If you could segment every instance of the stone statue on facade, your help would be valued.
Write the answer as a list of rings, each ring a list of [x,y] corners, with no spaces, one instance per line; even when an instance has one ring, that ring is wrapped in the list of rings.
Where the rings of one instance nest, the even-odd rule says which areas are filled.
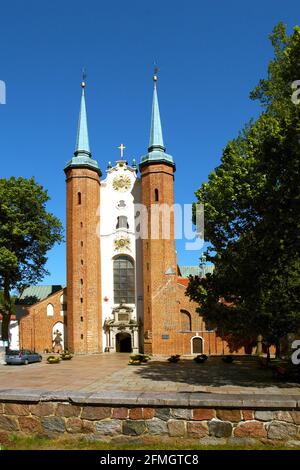
[[[53,352],[56,353],[61,353],[63,349],[62,346],[62,335],[60,331],[58,330],[56,330],[55,335],[53,341]]]

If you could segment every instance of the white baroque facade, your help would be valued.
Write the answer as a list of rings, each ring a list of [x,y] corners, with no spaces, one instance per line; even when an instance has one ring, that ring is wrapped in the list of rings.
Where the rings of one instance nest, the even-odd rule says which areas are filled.
[[[104,352],[120,352],[131,351],[135,353],[141,350],[140,337],[142,333],[143,317],[143,290],[141,242],[136,235],[136,204],[140,204],[140,181],[137,177],[136,165],[129,166],[125,160],[119,160],[114,167],[108,166],[106,178],[101,181],[100,196],[100,218],[101,222],[100,237],[102,293],[103,343]]]

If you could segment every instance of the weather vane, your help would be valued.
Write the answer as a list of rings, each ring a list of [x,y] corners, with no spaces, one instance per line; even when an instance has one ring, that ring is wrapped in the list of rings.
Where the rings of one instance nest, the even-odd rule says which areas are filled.
[[[87,76],[87,75],[84,67],[82,70],[82,81],[81,85],[83,89],[85,86],[85,80]]]
[[[154,62],[154,70],[153,81],[156,82],[158,78],[158,75],[157,77],[159,69],[159,67],[158,69],[157,64],[155,60]]]

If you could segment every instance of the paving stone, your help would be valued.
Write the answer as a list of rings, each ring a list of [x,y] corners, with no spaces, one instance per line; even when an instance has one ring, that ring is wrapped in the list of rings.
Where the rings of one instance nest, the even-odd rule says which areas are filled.
[[[273,421],[268,427],[267,434],[269,439],[273,439],[288,440],[297,436],[297,430],[298,432],[297,426],[293,424],[276,421]]]
[[[18,423],[15,417],[0,415],[0,429],[3,431],[17,431],[18,429]]]
[[[293,418],[290,412],[286,411],[279,411],[275,412],[275,417],[277,420],[287,422],[294,423],[294,422]]]
[[[227,441],[227,442],[229,445],[240,446],[240,447],[245,446],[253,446],[253,447],[257,446],[258,440],[258,439],[247,437],[229,437]]]
[[[39,402],[41,397],[41,391],[39,390],[33,390],[29,388],[25,389],[21,388],[16,388],[14,389],[4,389],[0,390],[0,401],[19,402],[17,401],[30,402]]]
[[[132,391],[104,391],[102,392],[93,393],[86,399],[86,403],[95,404],[120,405],[121,402],[124,406],[137,404],[138,400],[138,396],[140,395],[140,392]]]
[[[166,421],[158,419],[159,418],[154,418],[151,420],[147,420],[146,422],[146,426],[149,433],[150,434],[155,435],[168,434],[168,427]]]
[[[174,408],[170,410],[170,416],[177,419],[191,420],[192,416],[192,411],[191,409],[183,408]]]
[[[212,393],[194,393],[190,395],[189,406],[196,408],[200,408],[204,407],[213,409],[217,407],[227,407],[225,406],[236,408],[242,406],[244,401],[240,394],[238,395],[234,394]]]
[[[206,436],[202,438],[200,438],[199,443],[199,444],[207,446],[211,446],[215,445],[217,446],[224,445],[227,443],[227,439],[223,438],[218,438],[210,436]]]
[[[41,393],[41,401],[65,401],[63,402],[69,401],[69,397],[70,393],[68,390],[58,390],[54,391],[51,390]]]
[[[164,421],[168,421],[170,417],[170,408],[157,408],[155,411],[155,417]]]
[[[72,417],[77,417],[79,416],[81,411],[81,407],[77,405],[67,404],[63,404],[59,403],[57,406],[56,413],[54,413],[58,416],[67,417],[65,418]]]
[[[236,410],[230,409],[231,410],[218,409],[216,412],[217,418],[218,418],[223,421],[238,422],[242,419],[241,412],[240,410]]]
[[[56,403],[41,402],[41,403],[30,405],[30,413],[36,416],[48,416],[53,415],[55,414],[56,406],[57,406]]]
[[[123,434],[128,435],[139,435],[143,434],[146,430],[146,426],[144,421],[130,420],[124,420],[126,421],[122,421],[123,425]]]
[[[243,419],[246,420],[253,420],[254,418],[254,411],[252,410],[242,410]]]
[[[211,435],[217,437],[230,437],[232,433],[232,425],[230,422],[226,422],[213,419],[213,420],[208,423],[210,436]]]
[[[67,432],[72,433],[81,433],[82,429],[82,421],[80,418],[76,417],[71,417],[67,419],[66,420],[66,428]]]
[[[300,447],[300,440],[290,440],[288,441],[287,441],[286,445],[290,446],[291,447]]]
[[[194,409],[192,415],[193,420],[200,420],[198,421],[205,420],[210,420],[216,417],[216,411],[212,409],[208,409],[202,408],[204,409]]]
[[[206,423],[204,422],[187,422],[187,432],[189,437],[201,438],[207,436],[208,436],[208,427]]]
[[[112,419],[110,420],[97,421],[95,424],[96,432],[105,435],[113,435],[120,434],[121,432],[121,421],[119,420]],[[140,433],[139,433],[137,434],[142,434]]]
[[[294,423],[298,425],[300,425],[300,411],[291,411],[290,413],[292,417]]]
[[[267,436],[267,432],[265,427],[263,423],[258,421],[248,421],[246,422],[241,422],[234,430],[234,436],[243,438],[244,437],[260,438],[265,437]]]
[[[28,434],[35,434],[40,433],[42,429],[40,420],[36,418],[27,416],[22,416],[18,419],[20,430]]]
[[[143,409],[141,408],[131,408],[133,409],[129,409],[129,419],[136,420],[141,420],[143,417]]]
[[[4,413],[8,415],[25,416],[29,415],[30,414],[29,405],[25,404],[6,403],[4,407]]]
[[[126,419],[128,416],[129,411],[128,408],[122,407],[117,407],[119,408],[114,408],[112,413],[112,417],[118,419]]]
[[[95,431],[95,422],[87,420],[81,420],[82,422],[82,432],[85,433],[94,433]]]
[[[276,416],[276,413],[273,411],[255,411],[255,419],[262,421],[269,421],[273,420]]]
[[[169,420],[167,424],[168,428],[169,434],[171,437],[177,437],[184,436],[186,433],[186,422],[181,420]]]
[[[111,416],[111,409],[110,407],[90,406],[88,405],[83,407],[81,417],[82,419],[97,420],[108,418]]]
[[[42,418],[42,426],[44,431],[47,432],[64,432],[65,430],[65,424],[64,420],[60,417],[52,416],[48,417],[46,417]]]
[[[146,420],[152,419],[155,415],[155,409],[153,408],[143,408],[143,418]]]

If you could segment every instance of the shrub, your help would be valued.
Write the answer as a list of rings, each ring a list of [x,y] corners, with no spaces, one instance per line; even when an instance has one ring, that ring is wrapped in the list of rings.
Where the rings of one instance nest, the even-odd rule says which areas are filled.
[[[234,360],[234,358],[230,355],[228,355],[222,358],[223,362],[228,363],[232,363]]]
[[[168,359],[169,362],[173,363],[177,363],[180,359],[180,355],[176,354],[178,355],[171,355]]]
[[[194,359],[195,362],[198,363],[204,363],[208,358],[208,356],[204,354],[199,354],[201,355],[197,355]]]
[[[73,356],[73,355],[68,352],[63,352],[62,354],[61,352],[60,358],[63,360],[71,360]]]
[[[50,364],[53,364],[61,362],[60,361],[60,357],[58,356],[50,356],[47,358],[47,362]]]
[[[143,354],[138,354],[134,355],[131,355],[129,361],[129,365],[137,365],[142,363],[146,363],[150,360],[150,356]]]

